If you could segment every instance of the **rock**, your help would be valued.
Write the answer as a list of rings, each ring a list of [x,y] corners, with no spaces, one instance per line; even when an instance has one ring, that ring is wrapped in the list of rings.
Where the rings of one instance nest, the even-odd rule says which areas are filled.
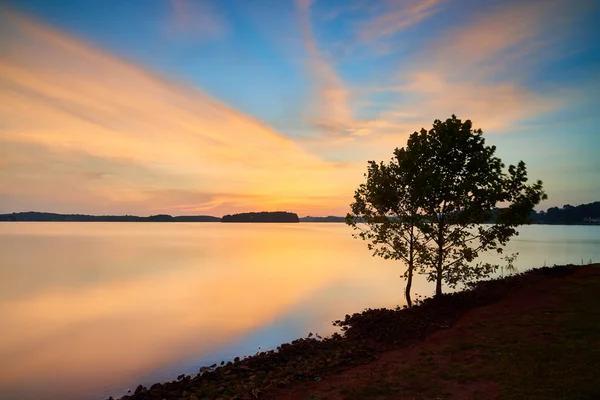
[[[136,389],[134,393],[135,394],[141,393],[141,392],[145,390],[145,388],[141,385],[139,385]]]

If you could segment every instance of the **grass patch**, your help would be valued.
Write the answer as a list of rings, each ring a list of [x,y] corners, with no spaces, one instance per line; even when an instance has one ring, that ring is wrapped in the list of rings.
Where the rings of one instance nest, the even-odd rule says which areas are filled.
[[[504,399],[571,399],[575,400],[592,399],[600,399],[600,328],[600,277],[592,276],[588,279],[569,280],[559,289],[569,301],[562,307],[545,313],[525,316],[528,324],[538,331],[536,336],[517,335],[512,338],[510,326],[498,330],[493,337],[497,341],[487,350],[499,353],[494,363],[483,370],[486,378],[500,383]]]
[[[349,400],[368,399],[409,398],[420,399],[445,399],[458,392],[465,398],[518,400],[516,399],[541,400],[552,399],[575,400],[600,399],[600,292],[600,274],[591,274],[585,278],[561,280],[556,286],[557,293],[565,299],[564,305],[556,308],[544,307],[511,319],[477,323],[470,327],[466,336],[442,348],[437,354],[430,351],[420,351],[416,360],[408,366],[396,369],[352,392],[343,393]]]
[[[383,382],[370,384],[363,387],[357,390],[342,390],[341,393],[349,400],[383,400],[388,399],[392,396],[399,395],[401,392],[399,388],[388,384],[384,380]]]

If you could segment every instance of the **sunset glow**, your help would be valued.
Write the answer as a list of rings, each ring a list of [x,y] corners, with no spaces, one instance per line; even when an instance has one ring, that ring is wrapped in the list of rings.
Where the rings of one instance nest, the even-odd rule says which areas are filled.
[[[293,2],[251,2],[174,0],[138,3],[94,2],[61,8],[59,2],[8,1],[0,15],[0,212],[37,211],[100,214],[222,215],[231,212],[288,210],[303,215],[344,215],[369,159],[387,160],[395,147],[403,146],[409,133],[453,113],[480,126],[508,163],[525,159],[533,177],[544,180],[550,199],[541,207],[597,200],[600,193],[598,94],[600,90],[598,35],[592,26],[599,12],[596,2],[538,1],[487,2],[480,7],[471,7],[469,1],[429,1],[335,2],[300,0]]]

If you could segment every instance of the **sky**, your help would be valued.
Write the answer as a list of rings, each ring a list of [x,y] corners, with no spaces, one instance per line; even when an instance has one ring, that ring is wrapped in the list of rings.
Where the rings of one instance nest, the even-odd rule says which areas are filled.
[[[453,114],[473,122],[506,163],[526,162],[531,180],[542,179],[549,198],[538,209],[600,200],[600,35],[600,2],[593,0],[363,0],[349,1],[313,0],[0,0],[0,213],[27,211],[98,214],[220,215],[237,212],[286,210],[303,215],[346,215],[356,187],[363,181],[368,160],[389,161],[395,148],[404,146],[409,134]]]

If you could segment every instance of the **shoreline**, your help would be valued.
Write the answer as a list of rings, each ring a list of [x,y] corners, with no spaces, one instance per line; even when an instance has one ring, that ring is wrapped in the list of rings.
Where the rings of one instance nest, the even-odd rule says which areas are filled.
[[[342,334],[337,333],[325,338],[317,338],[311,335],[281,345],[275,350],[266,351],[242,358],[236,357],[233,362],[224,362],[201,368],[197,374],[189,375],[182,374],[174,381],[152,384],[149,388],[139,384],[133,393],[110,399],[130,400],[185,399],[210,400],[256,399],[275,390],[281,390],[295,384],[320,381],[325,378],[353,367],[373,363],[379,355],[389,351],[414,345],[435,332],[450,328],[466,313],[474,309],[495,303],[510,294],[513,290],[526,287],[540,281],[568,276],[587,266],[567,265],[563,266],[542,267],[506,277],[477,283],[472,289],[446,294],[439,298],[428,298],[411,308],[381,309],[368,309],[360,313],[355,313],[333,323],[341,328]]]

